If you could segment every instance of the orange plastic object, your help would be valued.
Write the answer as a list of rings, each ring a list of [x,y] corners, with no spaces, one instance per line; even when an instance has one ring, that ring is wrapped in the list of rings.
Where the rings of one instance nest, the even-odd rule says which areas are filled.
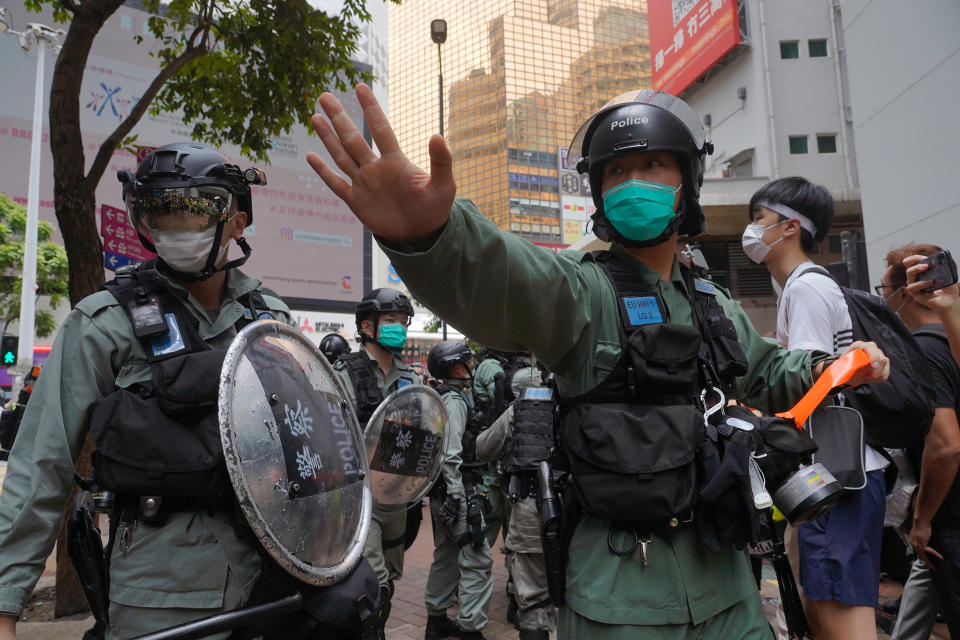
[[[776,416],[794,420],[797,427],[801,428],[811,414],[822,402],[832,389],[846,383],[861,369],[870,365],[870,357],[864,349],[856,349],[845,354],[832,363],[821,375],[813,386],[792,409],[786,412],[776,414]]]

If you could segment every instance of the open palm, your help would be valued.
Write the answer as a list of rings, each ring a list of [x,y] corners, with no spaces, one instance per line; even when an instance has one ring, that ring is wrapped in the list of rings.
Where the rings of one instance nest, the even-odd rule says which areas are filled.
[[[312,119],[312,125],[338,168],[346,175],[346,180],[314,152],[307,153],[307,161],[329,188],[344,201],[363,224],[379,237],[393,242],[414,244],[436,232],[446,223],[456,190],[452,172],[452,156],[441,136],[435,134],[429,142],[430,174],[410,162],[400,148],[392,128],[369,87],[363,83],[356,87],[356,94],[372,136],[381,154],[377,157],[334,95],[325,92],[318,101],[327,118],[315,113]]]

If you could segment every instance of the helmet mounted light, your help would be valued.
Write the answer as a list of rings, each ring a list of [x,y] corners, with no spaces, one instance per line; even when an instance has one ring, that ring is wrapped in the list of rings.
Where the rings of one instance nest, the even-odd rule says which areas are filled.
[[[159,256],[158,264],[164,271],[181,281],[205,280],[218,271],[238,267],[247,261],[252,249],[243,237],[236,240],[244,255],[217,268],[216,263],[225,224],[234,210],[246,212],[248,225],[252,223],[253,215],[250,185],[266,185],[266,175],[261,169],[253,168],[242,171],[224,154],[208,146],[191,142],[180,142],[162,146],[149,153],[138,166],[135,173],[128,170],[119,170],[117,176],[122,186],[123,201],[131,224],[137,232],[142,245],[156,253],[155,245],[143,232],[143,228],[157,230],[163,217],[174,215],[190,219],[190,229],[205,231],[216,225],[216,231],[206,263],[200,271],[188,272],[175,269]]]

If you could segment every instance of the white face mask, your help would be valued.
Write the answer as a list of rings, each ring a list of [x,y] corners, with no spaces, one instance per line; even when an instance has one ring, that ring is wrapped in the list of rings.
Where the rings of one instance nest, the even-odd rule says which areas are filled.
[[[751,224],[746,227],[742,237],[742,246],[745,253],[752,261],[758,264],[762,263],[764,259],[772,248],[784,239],[782,237],[773,243],[769,245],[764,242],[762,238],[766,230],[773,228],[789,220],[785,220],[769,226],[764,226],[761,224]]]
[[[174,269],[185,272],[194,273],[202,271],[205,266],[216,235],[216,226],[203,231],[162,231],[156,230],[151,232],[153,243],[156,248],[158,256]],[[225,255],[228,245],[224,245],[220,249],[214,264],[218,265]]]

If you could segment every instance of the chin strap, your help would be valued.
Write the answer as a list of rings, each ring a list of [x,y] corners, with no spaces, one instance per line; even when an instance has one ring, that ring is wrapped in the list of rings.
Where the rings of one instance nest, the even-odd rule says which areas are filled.
[[[207,264],[201,272],[187,272],[176,269],[168,264],[158,254],[157,263],[159,268],[167,275],[171,276],[180,281],[186,282],[201,281],[208,279],[217,272],[236,268],[244,264],[252,254],[252,249],[243,236],[236,240],[242,252],[242,256],[226,263],[221,267],[211,266],[211,262],[216,260],[216,256],[219,252],[219,245],[222,229],[218,227],[217,232],[210,255],[207,260]]]

